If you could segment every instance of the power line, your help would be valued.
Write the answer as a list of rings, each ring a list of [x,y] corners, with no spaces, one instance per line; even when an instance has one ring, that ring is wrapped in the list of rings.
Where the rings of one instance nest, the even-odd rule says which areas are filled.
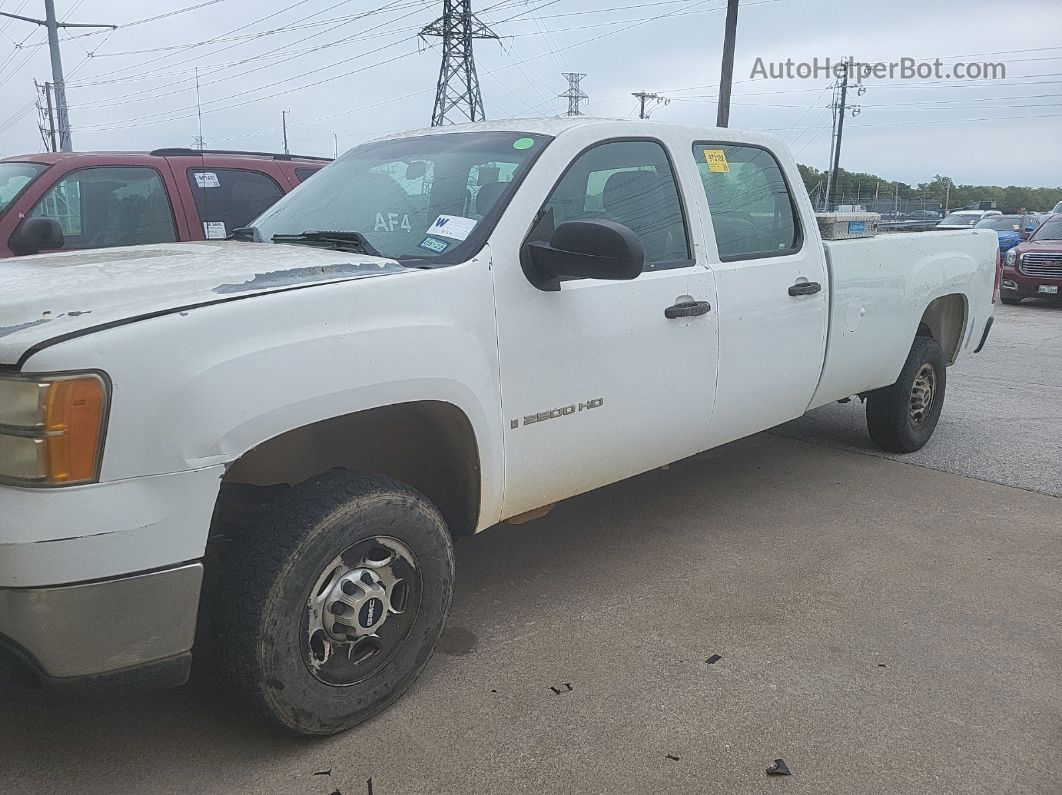
[[[54,96],[55,96],[60,150],[66,152],[74,151],[70,128],[61,54],[58,37],[59,28],[116,28],[112,25],[61,22],[56,19],[54,4],[54,0],[44,0],[45,16],[43,20],[0,11],[1,16],[31,23],[46,29],[50,53]],[[81,4],[82,0],[79,1],[70,12],[73,13]]]

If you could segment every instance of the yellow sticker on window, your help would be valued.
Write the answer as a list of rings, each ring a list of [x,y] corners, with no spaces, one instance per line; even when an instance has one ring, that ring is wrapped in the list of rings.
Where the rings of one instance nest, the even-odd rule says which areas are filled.
[[[729,173],[729,167],[724,150],[716,149],[704,149],[704,156],[710,172],[719,173]]]

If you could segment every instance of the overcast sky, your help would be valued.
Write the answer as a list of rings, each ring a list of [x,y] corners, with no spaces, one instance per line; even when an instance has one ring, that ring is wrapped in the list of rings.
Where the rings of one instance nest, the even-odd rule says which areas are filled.
[[[59,17],[72,22],[118,24],[117,32],[68,29],[62,46],[76,149],[139,149],[190,145],[199,131],[194,70],[199,69],[203,135],[208,147],[280,151],[281,110],[288,109],[291,151],[331,155],[337,132],[341,151],[385,132],[428,126],[441,54],[436,39],[418,43],[415,33],[441,13],[442,2],[346,0],[55,0]],[[1006,80],[867,80],[864,95],[849,98],[863,107],[846,122],[842,166],[916,184],[942,173],[961,183],[1062,186],[1062,3],[1057,0],[891,0],[887,3],[852,0],[741,0],[731,127],[774,131],[793,147],[800,162],[825,168],[830,136],[830,78],[779,80],[749,79],[757,57],[766,62],[848,56],[867,62],[941,58],[947,71],[956,62],[1003,62]],[[567,108],[561,71],[583,72],[592,115],[627,117],[637,113],[632,91],[656,91],[672,101],[653,110],[653,120],[713,124],[726,0],[613,0],[481,0],[473,6],[503,40],[474,42],[487,118],[562,114]],[[32,82],[52,79],[43,31],[23,22],[0,20],[0,156],[41,151]],[[0,0],[0,11],[43,17],[43,0]],[[202,6],[155,21],[141,20],[194,6]]]

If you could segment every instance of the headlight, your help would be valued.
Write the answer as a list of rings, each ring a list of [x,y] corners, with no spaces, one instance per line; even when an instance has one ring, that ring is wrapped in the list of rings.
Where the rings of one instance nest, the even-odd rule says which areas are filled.
[[[0,377],[0,481],[23,485],[68,485],[94,481],[98,477],[109,394],[108,382],[100,375],[92,372],[34,377]]]
[[[1008,267],[1016,267],[1016,251],[1012,248],[1007,251],[1005,257],[1005,262]]]

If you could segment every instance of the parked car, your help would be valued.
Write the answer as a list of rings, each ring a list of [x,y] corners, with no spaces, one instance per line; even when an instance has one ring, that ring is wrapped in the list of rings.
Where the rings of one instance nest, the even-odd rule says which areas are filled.
[[[1023,216],[1017,215],[996,215],[986,217],[975,223],[975,228],[991,229],[997,233],[1000,252],[1004,253],[1021,241],[1021,233]]]
[[[932,228],[936,229],[961,229],[972,228],[980,221],[987,217],[1002,215],[998,210],[978,210],[963,210],[954,212],[947,215],[938,223]]]
[[[1062,214],[1062,201],[1059,201],[1054,207],[1051,212],[1054,214]]]
[[[1011,248],[1006,254],[1003,267],[1000,297],[1004,304],[1019,304],[1024,298],[1057,296],[1062,286],[1062,214],[1055,214],[1048,217],[1032,234],[1028,239]]]
[[[446,623],[454,585],[452,537],[542,515],[553,503],[775,426],[833,401],[865,397],[870,438],[888,452],[913,452],[930,440],[945,399],[947,367],[983,346],[992,324],[998,238],[991,230],[892,235],[824,242],[793,156],[777,138],[758,133],[580,116],[439,127],[362,144],[260,216],[235,240],[39,255],[7,264],[0,293],[0,638],[45,681],[110,680],[174,685],[187,678],[198,623],[202,654],[232,693],[272,724],[304,734],[330,734],[366,720],[392,703],[422,671]],[[41,234],[55,221],[32,218]]]
[[[326,159],[259,153],[161,149],[148,153],[99,152],[53,153],[17,156],[0,160],[0,258],[52,249],[82,249],[224,238],[234,229],[246,224],[330,161]],[[57,220],[63,234],[40,249],[22,235],[24,218],[46,217]]]

